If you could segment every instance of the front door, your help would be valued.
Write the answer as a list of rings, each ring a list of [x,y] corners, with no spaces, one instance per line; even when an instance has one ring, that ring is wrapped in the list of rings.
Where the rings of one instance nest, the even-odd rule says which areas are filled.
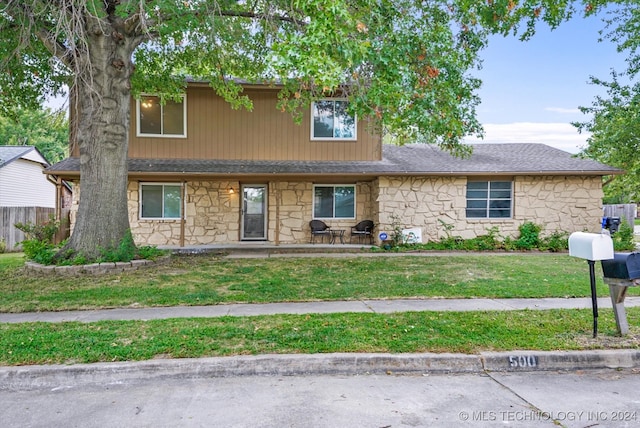
[[[242,230],[241,232],[242,240],[267,240],[266,232],[267,218],[267,193],[265,185],[242,185],[243,203],[241,212],[242,216],[241,222]]]

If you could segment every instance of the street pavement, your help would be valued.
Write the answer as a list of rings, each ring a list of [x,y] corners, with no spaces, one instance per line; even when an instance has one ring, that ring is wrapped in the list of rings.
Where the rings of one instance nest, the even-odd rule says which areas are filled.
[[[578,371],[498,372],[439,374],[378,374],[271,376],[193,377],[155,376],[149,379],[139,378],[109,381],[97,376],[91,383],[79,384],[70,379],[54,387],[7,388],[0,387],[0,424],[6,428],[48,427],[266,427],[365,427],[369,428],[414,427],[636,427],[640,416],[640,402],[637,392],[640,376],[636,370],[607,370]]]

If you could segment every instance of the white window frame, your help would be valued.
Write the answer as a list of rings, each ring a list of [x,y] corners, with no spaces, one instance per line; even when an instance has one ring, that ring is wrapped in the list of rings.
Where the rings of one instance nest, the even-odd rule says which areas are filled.
[[[357,215],[357,189],[355,184],[317,184],[313,186],[312,213],[313,219],[328,220],[354,220]],[[335,217],[335,187],[349,187],[353,188],[353,201],[354,205],[353,212],[353,217]],[[333,217],[320,217],[316,216],[315,210],[316,190],[317,187],[325,188],[329,187],[333,188]]]
[[[183,134],[166,134],[162,133],[158,134],[144,133],[141,132],[141,118],[140,116],[141,102],[140,98],[136,100],[136,136],[139,137],[168,138],[187,138],[187,95],[182,93],[183,115]],[[158,95],[154,94],[141,94],[141,97],[159,97]],[[161,120],[163,117],[163,110],[165,106],[161,105]],[[165,127],[161,123],[161,128]]]
[[[184,189],[183,183],[169,182],[139,182],[139,220],[181,220],[183,216],[184,208]],[[143,217],[143,186],[163,186],[162,203],[162,211],[164,214],[164,208],[165,198],[164,187],[167,186],[180,187],[180,211],[178,217]]]
[[[484,208],[471,208],[465,207],[465,216],[467,219],[480,220],[508,220],[513,218],[514,208],[514,198],[513,189],[514,181],[511,179],[500,179],[492,180],[486,179],[488,180],[468,180],[465,195],[467,206],[469,201],[477,201],[479,200],[486,201],[485,214],[484,216],[469,216],[467,213],[469,209],[478,211]],[[494,217],[490,216],[491,210],[491,201],[503,201],[507,199],[510,203],[509,212],[509,216],[505,217]],[[467,194],[469,183],[487,183],[487,198],[469,198]],[[491,184],[494,183],[510,183],[509,198],[491,198],[491,191],[492,191]],[[506,208],[499,208],[499,210],[503,210]],[[496,189],[499,190],[507,190],[505,189]]]
[[[314,117],[315,106],[316,102],[323,101],[330,101],[334,102],[334,106],[336,101],[343,101],[348,102],[348,99],[344,98],[323,98],[325,99],[320,99],[311,103],[310,120],[310,139],[313,141],[357,141],[357,136],[358,122],[357,115],[354,115],[354,130],[353,137],[346,138],[338,137],[314,137],[314,123],[315,115]]]

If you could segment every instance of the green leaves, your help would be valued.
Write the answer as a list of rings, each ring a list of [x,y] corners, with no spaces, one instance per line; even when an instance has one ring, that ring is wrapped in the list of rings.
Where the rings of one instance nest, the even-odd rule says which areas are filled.
[[[51,164],[57,162],[68,156],[68,144],[69,140],[68,121],[64,112],[56,112],[46,109],[29,110],[23,109],[14,109],[13,117],[3,117],[0,113],[0,143],[7,145],[34,145]]]
[[[151,92],[170,98],[183,91],[186,78],[211,82],[211,86],[236,108],[251,108],[251,101],[245,97],[234,78],[252,82],[284,82],[280,107],[298,115],[312,100],[329,94],[348,97],[354,114],[372,118],[378,127],[392,134],[397,142],[430,142],[458,154],[469,152],[459,141],[468,134],[480,135],[483,130],[476,118],[478,80],[472,75],[479,66],[478,53],[485,46],[488,33],[515,34],[525,39],[533,34],[536,23],[541,20],[554,27],[581,7],[569,0],[439,0],[424,2],[409,0],[367,0],[257,1],[149,0],[136,2],[90,1],[62,10],[58,3],[41,0],[13,1],[0,1],[0,57],[7,58],[0,65],[0,112],[14,105],[34,105],[46,94],[58,91],[72,72],[77,78],[94,47],[88,40],[102,28],[115,28],[113,36],[144,43],[133,53],[136,69],[131,82],[132,94]],[[583,9],[590,14],[608,2],[583,1]],[[87,26],[72,25],[87,21]]]
[[[583,113],[591,115],[591,120],[581,123],[573,123],[579,130],[592,133],[587,141],[589,146],[583,151],[582,155],[622,169],[627,173],[623,175],[613,177],[604,188],[606,199],[611,203],[623,203],[638,200],[640,179],[640,82],[625,84],[620,81],[620,75],[612,71],[610,81],[592,78],[592,83],[603,87],[607,93],[607,97],[597,97],[591,107],[582,107]]]

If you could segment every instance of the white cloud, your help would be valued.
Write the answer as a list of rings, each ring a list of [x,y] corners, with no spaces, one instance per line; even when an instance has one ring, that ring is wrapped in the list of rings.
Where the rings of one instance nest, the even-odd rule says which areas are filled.
[[[567,123],[544,123],[518,122],[520,123],[500,124],[484,124],[485,135],[484,139],[480,140],[473,137],[468,137],[464,140],[468,143],[480,144],[478,143],[541,143],[572,153],[578,153],[587,143],[588,133],[578,133],[576,128]]]

